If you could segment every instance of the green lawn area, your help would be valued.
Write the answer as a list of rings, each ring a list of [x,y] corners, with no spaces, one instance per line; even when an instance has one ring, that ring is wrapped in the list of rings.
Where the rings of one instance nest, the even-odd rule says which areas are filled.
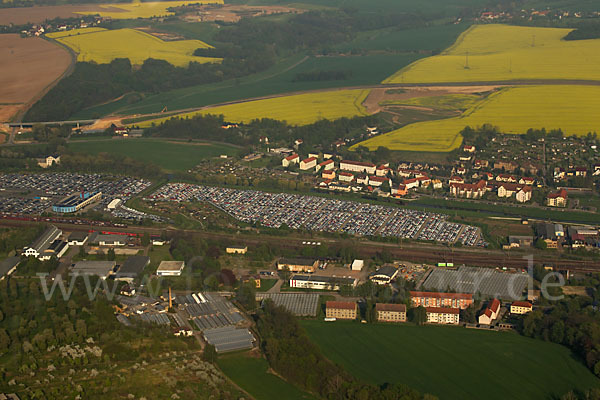
[[[228,377],[257,400],[278,400],[283,399],[290,400],[313,399],[315,398],[302,391],[278,377],[267,372],[268,368],[268,364],[265,359],[252,357],[245,353],[236,353],[232,354],[219,356],[218,365]]]
[[[270,289],[277,283],[277,279],[260,279],[260,288],[256,289],[257,292],[266,292]]]
[[[126,156],[145,162],[153,163],[166,170],[173,171],[187,170],[198,164],[201,160],[225,154],[232,156],[238,152],[237,148],[224,144],[200,143],[179,143],[167,141],[150,139],[110,139],[108,140],[93,140],[73,142],[69,143],[68,148],[74,151],[95,154],[104,152]]]
[[[566,347],[505,332],[485,332],[456,327],[376,324],[360,324],[353,322],[341,322],[329,323],[313,320],[305,320],[300,323],[329,359],[344,366],[348,371],[357,377],[376,384],[391,383],[403,383],[427,393],[431,393],[442,399],[544,399],[557,398],[573,389],[586,390],[592,387],[600,387],[600,382]]]

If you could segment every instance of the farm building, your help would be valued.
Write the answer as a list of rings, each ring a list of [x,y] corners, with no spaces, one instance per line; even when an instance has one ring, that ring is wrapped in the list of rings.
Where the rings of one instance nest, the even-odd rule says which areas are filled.
[[[338,290],[343,286],[347,286],[356,287],[357,280],[353,278],[334,277],[310,275],[294,275],[290,278],[289,285],[293,288],[299,288],[323,290]]]
[[[303,258],[283,258],[277,261],[277,270],[287,270],[296,273],[300,272],[309,273],[314,273],[319,266],[319,261],[315,259]]]
[[[422,286],[425,290],[434,290],[445,291],[449,289],[456,292],[474,294],[478,293],[484,298],[497,298],[503,300],[515,300],[519,298],[529,283],[529,278],[527,274],[523,273],[506,273],[487,268],[467,267],[463,266],[456,270],[447,270],[437,269],[432,272],[425,281]]]
[[[460,316],[459,318],[460,311],[458,308],[436,307],[426,307],[427,323],[442,324],[450,324],[459,325]]]
[[[425,292],[412,291],[410,293],[411,303],[413,307],[423,306],[426,307],[444,307],[460,309],[467,309],[473,302],[473,298],[472,294],[458,293]]]
[[[229,254],[246,254],[247,250],[247,246],[228,246],[226,249],[226,253]]]
[[[326,318],[345,319],[352,320],[356,319],[357,315],[357,302],[331,301],[326,301]]]
[[[533,307],[531,303],[523,301],[516,301],[511,304],[510,310],[511,314],[515,314],[520,315],[525,314],[529,312],[531,312]]]
[[[182,272],[185,267],[185,261],[162,261],[159,266],[156,272],[157,276],[181,276]]]
[[[75,274],[84,275],[89,275],[98,276],[103,279],[107,279],[111,275],[113,274],[116,266],[116,261],[78,261],[74,266],[71,271]]]
[[[49,226],[40,237],[33,242],[31,246],[25,247],[23,250],[22,255],[27,257],[32,256],[37,258],[41,260],[46,260],[51,259],[49,255],[45,253],[54,241],[58,239],[62,235],[62,231],[54,226]]]
[[[342,160],[340,163],[340,169],[345,171],[360,172],[366,173],[372,175],[376,173],[376,166],[370,163],[353,161],[349,160]]]
[[[399,270],[394,266],[388,265],[380,268],[369,276],[369,279],[380,285],[386,285],[391,283],[395,279],[398,274]]]
[[[78,211],[90,204],[101,199],[103,193],[99,192],[93,193],[85,192],[83,193],[77,193],[67,197],[62,200],[58,203],[52,206],[52,211],[59,213],[73,213]]]
[[[407,318],[407,314],[406,313],[407,309],[405,304],[390,304],[376,303],[375,307],[377,316],[377,321],[382,322],[406,322]]]
[[[313,293],[285,293],[256,293],[256,301],[264,301],[268,299],[272,300],[275,305],[284,307],[290,312],[297,316],[316,316],[317,314],[319,302],[319,294]]]
[[[128,282],[132,282],[136,278],[137,278],[150,263],[150,257],[144,256],[136,256],[129,256],[126,261],[122,264],[115,276],[115,280],[119,280]]]

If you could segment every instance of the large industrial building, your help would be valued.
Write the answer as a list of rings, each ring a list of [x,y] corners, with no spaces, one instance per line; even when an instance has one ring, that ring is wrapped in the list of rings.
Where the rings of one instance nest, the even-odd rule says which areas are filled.
[[[78,261],[74,266],[71,271],[75,274],[84,275],[89,275],[98,276],[103,279],[106,279],[114,273],[116,266],[116,261]]]
[[[150,257],[144,256],[136,256],[129,256],[126,261],[122,264],[115,276],[115,280],[119,280],[129,282],[131,282],[135,279],[141,274],[145,267],[150,264]]]
[[[487,299],[497,298],[501,300],[515,300],[520,299],[529,282],[529,276],[524,273],[506,273],[486,268],[466,267],[462,266],[457,270],[449,270],[437,269],[433,271],[425,281],[422,286],[425,290],[433,290],[444,291],[449,290],[462,293],[477,294]]]
[[[59,213],[73,213],[78,211],[88,205],[96,201],[100,200],[102,196],[101,192],[92,193],[87,192],[77,193],[67,197],[51,207],[53,211]]]

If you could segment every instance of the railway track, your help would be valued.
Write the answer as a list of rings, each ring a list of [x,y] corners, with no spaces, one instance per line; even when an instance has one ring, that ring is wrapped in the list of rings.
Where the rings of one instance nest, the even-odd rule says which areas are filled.
[[[134,226],[121,227],[113,226],[101,226],[89,224],[78,224],[62,222],[50,222],[65,231],[108,231],[118,233],[161,235],[164,231],[168,235],[179,233],[184,233],[205,239],[235,241],[250,245],[272,244],[285,249],[300,250],[306,246],[301,243],[308,239],[334,247],[349,245],[355,246],[360,257],[368,258],[386,251],[396,259],[434,264],[441,262],[452,262],[457,265],[465,264],[470,266],[491,267],[501,267],[521,269],[527,269],[528,265],[527,253],[522,252],[510,254],[499,250],[469,249],[452,249],[440,246],[413,243],[407,244],[385,243],[359,239],[345,239],[294,237],[280,237],[268,235],[244,234],[234,234],[170,228],[161,229],[152,227]],[[556,269],[567,270],[574,272],[600,272],[600,262],[593,260],[573,260],[565,258],[549,257],[542,254],[533,254],[533,264],[550,266]],[[0,219],[0,226],[18,227],[35,225],[42,222],[39,221]]]

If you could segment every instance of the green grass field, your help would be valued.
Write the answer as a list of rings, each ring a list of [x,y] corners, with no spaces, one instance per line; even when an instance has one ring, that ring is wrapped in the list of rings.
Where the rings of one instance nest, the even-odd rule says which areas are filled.
[[[217,157],[222,154],[234,155],[238,152],[237,148],[225,144],[172,142],[162,140],[144,139],[111,139],[107,140],[93,140],[70,142],[68,146],[71,151],[93,154],[97,154],[103,152],[125,156],[145,162],[150,162],[166,170],[175,171],[185,171],[194,166],[203,159]]]
[[[600,387],[600,382],[566,347],[542,341],[523,337],[513,333],[475,331],[457,327],[398,325],[365,325],[349,322],[326,323],[321,321],[307,320],[300,322],[329,359],[344,366],[353,375],[376,384],[390,382],[406,384],[423,392],[431,393],[442,399],[546,399],[557,398],[573,389],[585,390],[592,387]]]
[[[312,396],[299,390],[299,389],[276,376],[267,372],[268,368],[268,364],[265,359],[251,357],[244,353],[237,353],[233,354],[220,356],[218,360],[218,364],[222,371],[239,386],[251,395],[258,400],[292,400],[315,399]]]

